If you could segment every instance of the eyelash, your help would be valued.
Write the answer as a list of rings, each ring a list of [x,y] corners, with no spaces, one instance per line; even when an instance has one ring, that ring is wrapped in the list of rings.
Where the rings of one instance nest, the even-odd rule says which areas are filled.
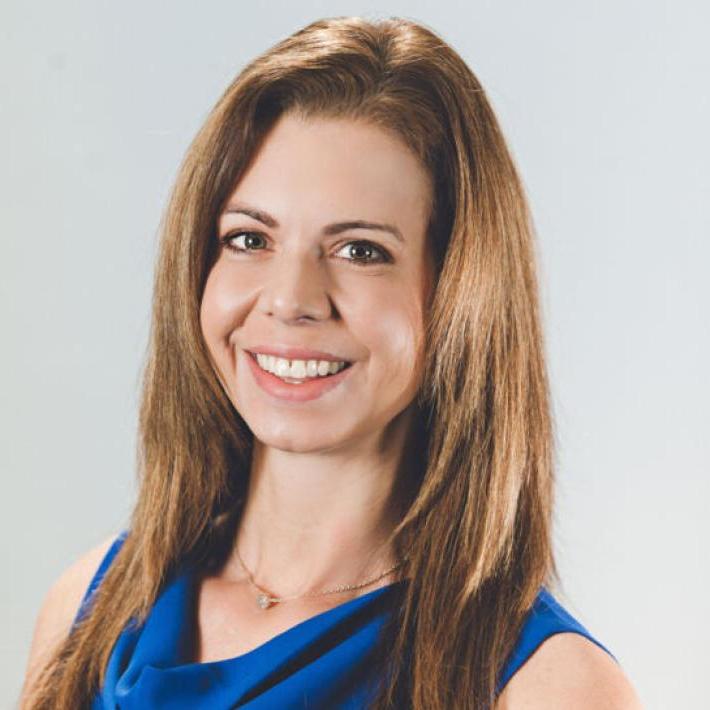
[[[350,259],[345,259],[351,261],[359,266],[365,266],[377,264],[388,263],[392,262],[392,257],[386,249],[367,240],[353,240],[342,245],[341,248],[349,244],[365,245],[372,248],[376,251],[380,252],[382,258],[378,260]],[[235,238],[246,235],[255,235],[265,237],[263,233],[257,231],[243,230],[238,230],[230,233],[219,238],[219,241],[224,248],[236,253],[243,253],[251,251],[259,251],[259,249],[248,249],[235,247],[230,242]]]

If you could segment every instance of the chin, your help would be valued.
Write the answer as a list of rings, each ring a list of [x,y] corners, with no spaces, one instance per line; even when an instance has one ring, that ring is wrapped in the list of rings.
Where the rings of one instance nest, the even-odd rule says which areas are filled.
[[[314,432],[305,428],[295,427],[288,430],[281,428],[277,431],[269,428],[262,428],[252,429],[255,438],[261,445],[287,452],[296,453],[315,453],[337,448],[345,443],[350,438],[344,433],[340,434],[331,430],[328,434]]]

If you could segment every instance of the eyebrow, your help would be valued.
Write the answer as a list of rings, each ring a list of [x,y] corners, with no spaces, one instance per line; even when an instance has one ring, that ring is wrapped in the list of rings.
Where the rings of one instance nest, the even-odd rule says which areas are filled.
[[[348,220],[327,225],[323,230],[326,235],[331,236],[352,229],[365,229],[381,231],[390,233],[402,243],[404,240],[401,231],[394,225],[363,220]],[[277,220],[265,211],[242,204],[229,204],[222,214],[244,214],[262,223],[271,228],[278,228],[279,224]]]

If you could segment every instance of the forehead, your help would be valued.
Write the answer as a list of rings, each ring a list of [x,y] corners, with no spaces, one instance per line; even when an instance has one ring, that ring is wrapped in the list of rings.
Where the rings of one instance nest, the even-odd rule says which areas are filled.
[[[355,217],[365,219],[397,220],[402,230],[412,229],[428,218],[431,196],[430,176],[418,158],[395,134],[363,121],[329,118],[303,118],[287,113],[279,119],[262,144],[230,197],[255,204],[270,212],[285,215],[295,214],[320,220],[332,217]]]

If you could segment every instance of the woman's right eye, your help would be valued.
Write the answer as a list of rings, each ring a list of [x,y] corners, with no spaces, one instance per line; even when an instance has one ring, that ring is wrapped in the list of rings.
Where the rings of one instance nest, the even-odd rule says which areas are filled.
[[[220,243],[227,249],[234,252],[240,252],[251,251],[261,249],[257,245],[259,239],[263,239],[263,235],[259,232],[245,231],[238,231],[227,234],[219,239]],[[244,239],[241,245],[235,244],[236,240]]]

